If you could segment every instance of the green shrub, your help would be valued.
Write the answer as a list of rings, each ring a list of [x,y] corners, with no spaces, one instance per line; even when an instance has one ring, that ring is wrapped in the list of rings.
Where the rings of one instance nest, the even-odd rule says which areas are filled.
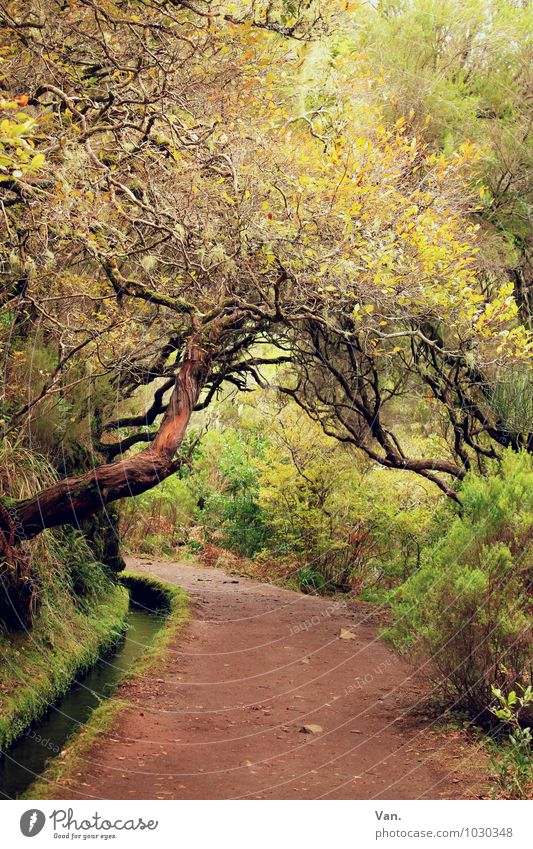
[[[462,508],[458,516],[450,519],[448,530],[425,555],[423,565],[396,594],[392,605],[394,624],[388,633],[399,650],[407,652],[417,659],[426,658],[425,668],[430,669],[442,691],[450,701],[475,713],[484,712],[491,698],[493,684],[505,691],[531,683],[531,596],[532,558],[527,543],[531,533],[533,510],[533,473],[531,456],[507,451],[500,466],[495,466],[486,477],[469,474],[462,485],[460,493]]]
[[[260,468],[258,499],[268,533],[266,546],[271,556],[288,563],[298,562],[302,567],[310,565],[323,576],[326,589],[332,592],[360,592],[388,590],[405,580],[419,565],[420,550],[428,530],[436,494],[407,472],[395,472],[377,468],[324,433],[319,425],[299,410],[286,404],[272,423],[269,433],[270,443],[266,448]]]
[[[141,554],[155,556],[159,555],[170,556],[175,553],[171,538],[167,535],[163,533],[149,533],[143,538],[138,540],[136,544],[136,551]]]
[[[326,586],[326,580],[321,572],[311,567],[303,567],[297,570],[297,579],[300,590],[307,593],[322,592]]]
[[[517,693],[514,689],[507,696],[498,688],[492,688],[497,703],[489,709],[509,730],[507,741],[491,758],[493,773],[497,786],[497,794],[500,798],[523,799],[530,798],[533,787],[533,736],[530,728],[521,723],[522,718],[531,712],[533,704],[533,692],[530,686]]]
[[[259,474],[258,463],[264,449],[264,438],[257,428],[238,430],[229,426],[223,433],[209,432],[199,445],[198,456],[189,484],[197,496],[196,520],[202,527],[206,541],[220,545],[241,556],[251,557],[263,548],[268,535],[262,508],[258,503]]]

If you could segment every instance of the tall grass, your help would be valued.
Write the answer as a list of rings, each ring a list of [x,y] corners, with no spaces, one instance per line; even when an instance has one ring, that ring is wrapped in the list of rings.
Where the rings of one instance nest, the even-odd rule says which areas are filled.
[[[15,568],[13,563],[0,563],[0,575],[7,579],[0,582],[0,748],[5,747],[70,686],[74,677],[82,668],[92,665],[102,651],[110,647],[118,638],[123,628],[128,606],[128,594],[125,588],[116,585],[110,572],[95,559],[83,535],[74,529],[56,529],[45,531],[33,540],[17,545],[15,557],[25,559],[29,578],[37,588],[39,603],[31,623],[27,622],[12,605],[7,583]],[[56,480],[55,471],[46,459],[15,440],[4,440],[0,445],[0,497],[8,507],[11,500],[28,497]]]

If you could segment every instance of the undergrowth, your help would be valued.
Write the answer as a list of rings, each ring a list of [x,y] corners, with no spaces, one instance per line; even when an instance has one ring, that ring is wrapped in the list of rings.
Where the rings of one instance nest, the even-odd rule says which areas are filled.
[[[96,661],[98,657],[116,642],[123,630],[129,602],[126,588],[117,585],[112,575],[103,564],[96,561],[82,534],[72,529],[57,529],[43,532],[35,539],[20,546],[28,560],[31,576],[38,589],[39,602],[30,627],[17,619],[17,610],[10,610],[10,616],[0,622],[0,749],[4,749],[70,687],[73,679]],[[55,472],[45,458],[14,442],[4,441],[0,448],[0,494],[5,505],[9,504],[6,492],[13,498],[25,498],[54,481]]]

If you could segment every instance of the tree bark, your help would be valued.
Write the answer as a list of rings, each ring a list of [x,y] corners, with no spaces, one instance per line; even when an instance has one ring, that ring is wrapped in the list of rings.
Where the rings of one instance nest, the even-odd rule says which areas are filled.
[[[173,391],[159,429],[153,443],[135,456],[95,467],[83,475],[65,478],[33,497],[9,506],[12,527],[5,528],[15,543],[35,537],[44,529],[66,524],[77,526],[85,519],[115,500],[139,494],[151,488],[174,472],[180,466],[176,454],[184,438],[194,406],[197,402],[209,371],[209,355],[201,346],[199,339],[195,337],[189,343],[181,366],[177,374]],[[2,512],[0,522],[5,523],[6,519]]]

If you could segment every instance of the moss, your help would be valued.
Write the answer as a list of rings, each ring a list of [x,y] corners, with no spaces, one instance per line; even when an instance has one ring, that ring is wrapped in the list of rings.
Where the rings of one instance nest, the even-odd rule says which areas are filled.
[[[0,634],[0,748],[5,749],[37,719],[45,713],[48,707],[69,689],[74,679],[114,645],[124,630],[129,603],[128,594],[125,587],[109,584],[104,593],[85,601],[83,608],[78,607],[67,591],[54,601],[61,602],[60,615],[56,615],[50,605],[50,598],[43,605],[31,631],[14,634]]]
[[[168,584],[152,576],[143,573],[125,572],[120,577],[121,583],[129,589],[131,602],[135,605],[143,606],[151,611],[166,614],[172,614],[176,600],[181,598],[184,594],[182,590],[174,585]]]
[[[189,598],[183,590],[151,576],[127,572],[120,578],[130,591],[133,602],[153,609],[164,610],[168,617],[164,625],[156,634],[151,645],[139,658],[123,679],[122,683],[132,683],[149,673],[155,675],[168,656],[168,648],[189,618]],[[57,786],[66,787],[74,781],[73,776],[80,771],[92,747],[101,735],[110,732],[120,714],[132,707],[129,701],[121,697],[120,686],[116,693],[96,708],[88,721],[81,730],[74,733],[60,755],[51,761],[47,768],[21,798],[28,799],[55,799],[54,791]]]

